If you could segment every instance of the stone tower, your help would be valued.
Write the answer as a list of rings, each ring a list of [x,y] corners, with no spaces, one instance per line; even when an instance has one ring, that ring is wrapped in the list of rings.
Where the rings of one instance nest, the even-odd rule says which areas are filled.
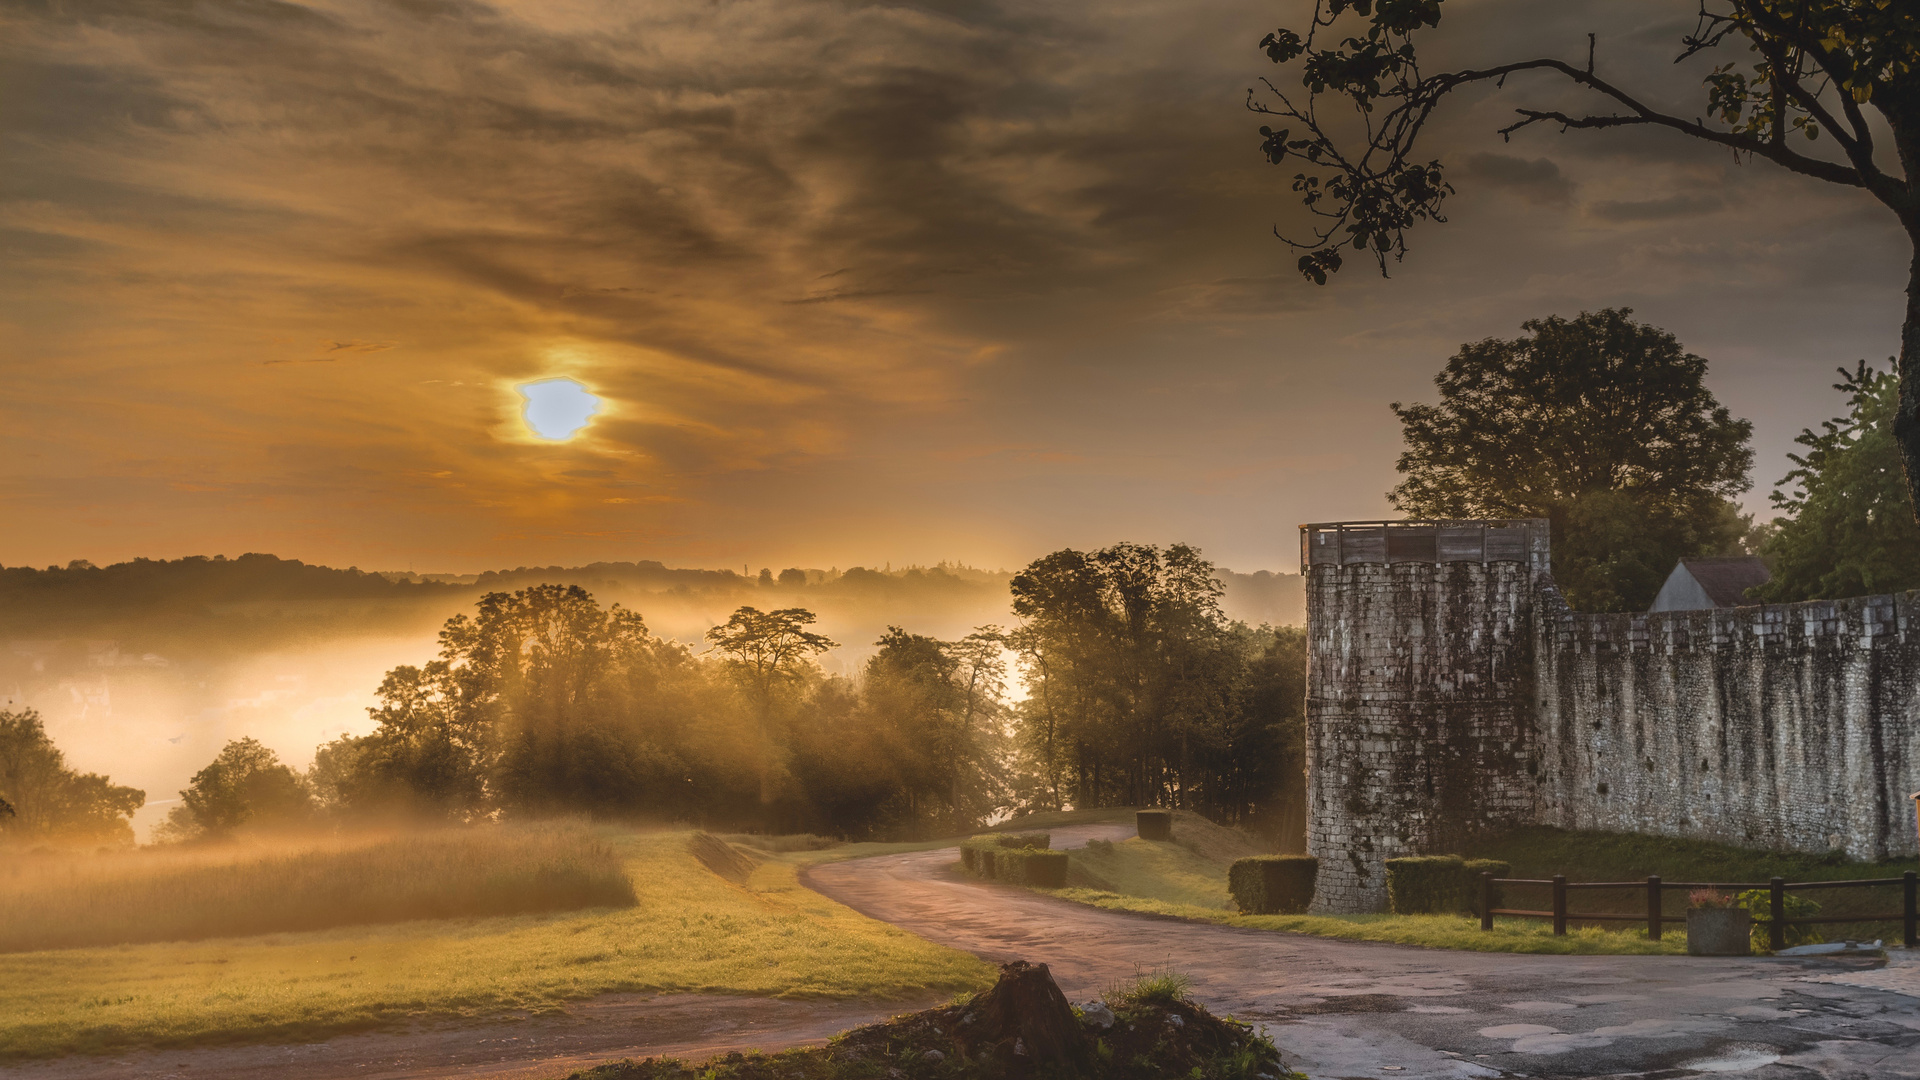
[[[1536,739],[1532,609],[1538,588],[1550,583],[1548,529],[1544,519],[1504,521],[1349,522],[1301,525],[1310,657],[1307,689],[1308,847],[1321,859],[1313,911],[1335,913],[1383,911],[1386,907],[1385,859],[1402,855],[1446,852],[1474,831],[1535,820],[1539,755]]]

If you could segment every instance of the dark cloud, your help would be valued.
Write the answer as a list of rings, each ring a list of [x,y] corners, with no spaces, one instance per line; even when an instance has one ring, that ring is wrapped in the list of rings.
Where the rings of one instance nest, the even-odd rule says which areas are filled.
[[[1325,290],[1306,285],[1273,229],[1296,236],[1306,223],[1241,107],[1246,85],[1271,70],[1254,43],[1304,6],[1241,0],[1121,7],[1088,0],[897,3],[810,0],[508,2],[339,0],[322,8],[260,0],[14,5],[0,47],[0,304],[19,369],[0,434],[0,492],[32,511],[29,562],[247,548],[375,566],[389,553],[447,552],[448,567],[650,554],[779,565],[946,558],[1013,563],[1047,544],[1186,538],[1241,566],[1286,565],[1288,521],[1382,513],[1398,434],[1383,402],[1416,399],[1458,342],[1511,333],[1527,317],[1625,303],[1680,333],[1779,450],[1831,407],[1799,404],[1836,361],[1887,352],[1902,258],[1887,223],[1857,200],[1660,133],[1496,133],[1519,103],[1590,107],[1581,92],[1531,77],[1451,101],[1432,121],[1430,152],[1459,165],[1450,223],[1421,225],[1390,280],[1356,264]],[[1670,63],[1683,18],[1664,0],[1482,0],[1449,12],[1434,64],[1548,55],[1584,60],[1590,30],[1602,69],[1664,107],[1698,109],[1702,67]],[[582,379],[609,403],[585,438],[559,447],[524,437],[513,383],[559,373]],[[214,514],[156,493],[182,476],[246,494]],[[1793,292],[1817,292],[1831,326],[1796,315]],[[514,538],[572,536],[563,551]]]
[[[1526,159],[1502,154],[1479,152],[1468,156],[1465,163],[1468,178],[1494,188],[1513,193],[1527,202],[1547,206],[1565,206],[1571,203],[1575,187],[1572,181],[1563,175],[1555,162],[1545,158]]]
[[[1598,201],[1587,207],[1587,212],[1600,219],[1616,222],[1647,222],[1705,215],[1721,209],[1726,204],[1720,196],[1709,194],[1683,193],[1656,199],[1632,201]]]

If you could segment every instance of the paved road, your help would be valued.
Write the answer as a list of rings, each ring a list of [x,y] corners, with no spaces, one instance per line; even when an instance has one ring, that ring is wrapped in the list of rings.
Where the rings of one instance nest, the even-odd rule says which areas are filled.
[[[1920,998],[1888,989],[1899,984],[1920,996],[1920,960],[1899,956],[1890,970],[1866,961],[1665,957],[1554,957],[1444,951],[1293,936],[1104,911],[959,877],[950,850],[824,864],[805,875],[811,887],[870,916],[988,958],[1044,961],[1072,1000],[1086,1000],[1143,968],[1171,966],[1193,977],[1196,997],[1213,1009],[1263,1023],[1291,1064],[1319,1080],[1420,1078],[1644,1076],[1652,1080],[1733,1071],[1758,1080],[1920,1078]],[[1125,827],[1098,826],[1052,830],[1056,847],[1131,834]]]

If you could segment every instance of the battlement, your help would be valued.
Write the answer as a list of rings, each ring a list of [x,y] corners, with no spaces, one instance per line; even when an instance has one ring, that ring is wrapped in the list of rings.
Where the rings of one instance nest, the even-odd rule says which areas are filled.
[[[1548,523],[1545,519],[1510,519],[1506,520],[1417,520],[1332,522],[1301,524],[1301,564],[1303,574],[1320,565],[1419,563],[1471,563],[1522,562],[1541,572],[1549,568],[1550,550]]]

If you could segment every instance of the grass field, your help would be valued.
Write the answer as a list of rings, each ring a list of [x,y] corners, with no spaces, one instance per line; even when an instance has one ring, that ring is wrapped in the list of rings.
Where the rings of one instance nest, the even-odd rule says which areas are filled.
[[[0,955],[0,1058],[18,1060],[139,1045],[172,1046],[211,1042],[308,1040],[350,1031],[525,1010],[538,1012],[607,992],[693,991],[786,997],[902,997],[977,989],[992,982],[990,966],[858,914],[798,885],[795,870],[805,862],[901,850],[908,846],[846,845],[823,851],[749,852],[745,883],[735,884],[707,870],[689,851],[689,833],[596,833],[618,853],[637,896],[637,906],[566,913],[438,920],[181,943],[128,945]]]
[[[87,946],[177,941],[452,917],[519,914],[633,904],[637,899],[618,854],[583,824],[553,823],[284,840],[273,844],[137,850],[77,855],[22,855],[0,860],[0,953]]]

